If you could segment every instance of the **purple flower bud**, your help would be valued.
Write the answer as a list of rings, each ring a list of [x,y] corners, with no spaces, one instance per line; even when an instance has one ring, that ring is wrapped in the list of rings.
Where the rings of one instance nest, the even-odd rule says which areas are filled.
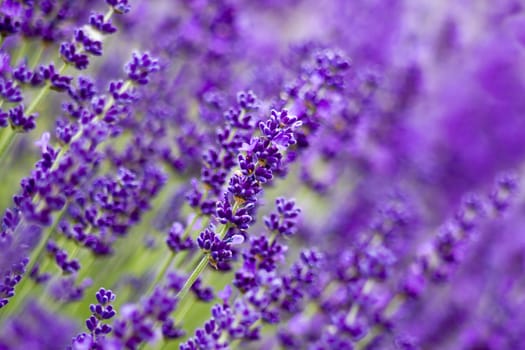
[[[129,4],[128,0],[106,0],[106,3],[112,7],[117,13],[122,14],[128,13],[130,11],[131,7]]]
[[[232,253],[231,249],[230,244],[225,241],[221,240],[211,229],[207,229],[202,232],[197,239],[197,243],[200,249],[209,254],[210,258],[210,263],[215,266],[219,263],[225,262],[232,258]]]
[[[83,70],[87,68],[89,64],[89,59],[87,54],[82,53],[73,43],[67,42],[63,42],[60,46],[60,54],[65,63],[72,64],[77,70]]]
[[[150,74],[158,71],[160,67],[157,59],[152,57],[148,52],[142,54],[134,52],[132,56],[132,60],[125,65],[125,71],[129,79],[140,85],[144,85],[148,83]]]
[[[27,116],[25,113],[23,105],[19,105],[9,110],[8,115],[9,121],[11,126],[15,131],[20,132],[26,132],[30,131],[36,127],[36,123],[35,121],[36,115],[34,114]]]
[[[183,237],[184,230],[183,226],[179,223],[175,222],[170,229],[166,242],[169,248],[172,252],[176,253],[180,251],[192,249],[194,247],[194,243],[191,237]]]
[[[10,80],[6,80],[2,78],[0,78],[0,96],[6,101],[14,103],[17,103],[22,101],[22,94],[20,88],[16,85],[14,81]]]
[[[111,34],[116,33],[117,29],[116,27],[112,25],[111,21],[105,22],[104,19],[104,15],[100,13],[92,13],[90,16],[89,20],[89,24],[94,28],[105,34]]]

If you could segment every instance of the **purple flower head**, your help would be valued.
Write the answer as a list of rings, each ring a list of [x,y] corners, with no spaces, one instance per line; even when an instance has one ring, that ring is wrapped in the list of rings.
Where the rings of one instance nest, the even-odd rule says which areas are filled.
[[[29,84],[31,81],[35,73],[31,70],[24,64],[22,64],[15,68],[14,67],[12,74],[13,74],[13,78],[22,84]]]
[[[225,241],[220,239],[211,229],[207,229],[202,232],[197,239],[197,243],[200,249],[204,251],[207,254],[209,254],[209,260],[214,268],[218,264],[230,260],[232,257],[231,244]]]
[[[286,247],[281,245],[275,241],[271,243],[266,236],[261,236],[256,238],[252,238],[250,241],[250,249],[243,254],[243,258],[245,259],[245,266],[246,268],[255,270],[257,268],[270,272],[276,269],[278,264],[284,261],[284,255],[286,252]],[[250,266],[255,261],[256,267]]]
[[[73,78],[69,76],[61,75],[55,68],[54,64],[50,64],[47,66],[41,66],[39,73],[44,81],[48,81],[51,85],[51,88],[57,91],[67,91],[71,88],[71,84],[73,80]]]
[[[132,60],[125,65],[125,71],[129,79],[136,83],[140,85],[144,85],[148,83],[150,74],[159,71],[160,67],[159,63],[157,59],[153,57],[147,52],[141,54],[135,51],[132,56]]]
[[[490,199],[495,209],[499,211],[503,211],[510,205],[511,201],[518,191],[519,187],[518,177],[513,173],[500,175],[496,180],[496,183],[493,190],[490,195]]]
[[[217,203],[216,215],[219,221],[223,224],[228,224],[232,225],[240,230],[244,230],[248,228],[250,223],[254,220],[251,215],[251,211],[254,207],[254,203],[247,203],[242,207],[235,210],[228,198],[228,194],[225,193],[222,200]]]
[[[233,255],[231,245],[240,244],[243,240],[237,236],[233,236],[224,240],[222,240],[209,228],[200,233],[197,239],[197,243],[200,249],[204,251],[204,253],[209,254],[209,260],[213,267],[217,267],[219,264],[224,263],[231,259]]]
[[[205,302],[209,302],[213,300],[215,296],[213,288],[209,286],[204,286],[202,282],[202,279],[198,278],[191,287],[191,290],[195,295],[198,300]]]
[[[4,128],[8,126],[9,124],[9,114],[3,111],[0,111],[0,128]]]
[[[85,29],[76,29],[74,35],[74,39],[76,43],[82,46],[84,51],[92,55],[97,56],[102,56],[102,42],[98,39],[94,38],[94,35]]]
[[[15,131],[20,132],[27,132],[33,130],[36,126],[36,114],[26,115],[24,109],[23,105],[19,105],[9,110],[8,115],[9,121],[11,126]]]
[[[129,1],[127,0],[106,0],[106,3],[114,9],[114,11],[120,14],[124,14],[128,13],[131,9],[131,5],[129,5]]]
[[[461,250],[462,243],[461,239],[454,230],[454,228],[450,226],[445,226],[441,231],[436,238],[435,243],[435,248],[440,258],[448,263],[454,263],[458,261]]]
[[[171,251],[175,253],[180,251],[192,249],[194,247],[194,243],[191,237],[183,237],[184,230],[183,226],[179,222],[175,222],[169,230],[167,240],[166,238],[166,243]]]
[[[253,121],[254,117],[253,112],[259,108],[259,103],[253,91],[248,91],[246,92],[242,91],[237,93],[237,106],[231,108],[224,113],[224,117],[233,128],[240,129],[249,130],[253,129],[254,125]]]
[[[255,178],[251,177],[246,177],[238,174],[234,174],[230,179],[228,186],[228,192],[232,194],[236,201],[241,203],[250,202],[255,202],[257,194],[259,194],[262,190],[262,189],[259,183]]]
[[[370,247],[361,255],[360,255],[357,263],[360,274],[366,278],[383,280],[387,278],[392,265],[396,262],[396,258],[390,250],[382,246],[377,247]]]
[[[77,81],[77,86],[75,89],[72,85],[68,92],[72,98],[78,102],[87,102],[96,96],[97,92],[94,82],[90,78],[80,76]]]
[[[463,202],[455,217],[456,220],[461,228],[466,231],[472,230],[479,222],[483,217],[486,211],[484,203],[480,197],[473,195],[471,195],[464,198]]]
[[[10,0],[5,0],[0,6],[0,34],[3,36],[8,36],[17,33],[20,29],[22,23],[23,9],[23,5],[16,1]]]
[[[265,136],[272,141],[284,147],[289,147],[297,142],[295,137],[294,130],[302,125],[302,123],[297,117],[289,116],[287,110],[283,110],[280,112],[272,110],[270,119],[265,122],[259,122],[259,128],[263,134]]]
[[[300,209],[295,206],[295,200],[287,200],[282,197],[276,199],[277,212],[270,213],[270,216],[264,218],[265,226],[271,231],[277,232],[285,237],[290,236],[294,234],[297,227],[297,219],[301,211]]]
[[[87,68],[89,64],[89,60],[88,55],[79,50],[74,43],[67,42],[63,42],[60,46],[60,54],[63,60],[68,64],[72,65],[79,70],[83,70]]]
[[[84,333],[81,333],[76,336],[72,341],[71,348],[73,350],[80,350],[91,349],[95,344],[92,335]]]
[[[164,321],[162,325],[162,333],[164,338],[169,339],[177,339],[183,337],[186,333],[183,329],[179,328],[176,327],[173,320],[171,319],[167,319],[169,320]]]
[[[104,342],[105,336],[112,332],[112,328],[109,324],[102,322],[113,318],[116,314],[116,312],[111,304],[115,300],[116,296],[111,290],[107,290],[101,287],[96,294],[97,304],[91,304],[90,306],[91,314],[85,322],[86,326],[90,333],[91,334],[82,333],[73,338],[72,343],[72,349],[82,349],[101,348]]]
[[[320,79],[321,78],[324,84],[331,88],[340,89],[344,88],[344,74],[350,69],[351,65],[350,61],[345,56],[343,53],[332,50],[323,50],[317,52],[315,55],[315,66],[314,70]]]
[[[6,80],[0,77],[0,96],[1,96],[3,100],[14,103],[21,102],[23,98],[22,99],[22,95],[21,91],[19,87],[14,81],[10,80]]]
[[[116,296],[111,290],[105,290],[104,288],[100,288],[98,292],[95,295],[97,300],[100,305],[105,306],[111,302],[115,300]]]
[[[257,97],[253,91],[250,90],[246,92],[242,91],[237,94],[237,102],[240,108],[241,108],[248,111],[252,110],[256,110],[258,107],[258,102]]]
[[[92,27],[101,32],[104,34],[112,34],[116,32],[117,28],[112,24],[110,20],[106,22],[104,18],[104,15],[100,13],[92,13],[89,18],[89,23]]]

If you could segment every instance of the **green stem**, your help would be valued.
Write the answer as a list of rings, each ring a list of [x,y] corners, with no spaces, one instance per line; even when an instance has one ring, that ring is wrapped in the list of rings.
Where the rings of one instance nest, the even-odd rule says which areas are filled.
[[[234,350],[235,349],[242,344],[242,339],[240,338],[236,338],[232,340],[231,341],[229,345],[230,349]],[[260,325],[261,325],[263,319],[259,318],[250,326],[251,330],[253,330]],[[224,341],[228,340],[229,336],[227,336],[224,340]],[[223,333],[227,335],[229,334],[225,333]],[[221,337],[222,339],[222,334]]]
[[[269,243],[270,245],[274,245],[273,244],[277,238],[279,233],[277,230],[273,230],[275,231],[272,231],[271,237]]]
[[[41,101],[47,95],[51,88],[51,83],[48,81],[33,100],[25,112],[28,115],[32,114],[36,109]],[[11,145],[14,140],[14,135],[9,135],[9,138],[0,145],[0,163],[1,165],[6,151]],[[16,57],[13,62],[14,66],[23,56],[27,48],[27,41],[23,40],[18,50]],[[45,48],[42,46],[33,59],[37,62],[41,56]],[[111,18],[114,13],[113,7],[104,16],[105,21],[107,21]],[[67,63],[63,63],[58,72],[60,74],[64,73],[68,66]],[[121,90],[121,93],[128,89],[131,85],[131,81],[128,81]],[[110,101],[109,105],[113,103],[113,100],[111,97]],[[34,63],[36,66],[36,62],[31,62]],[[107,110],[103,111],[107,113]]]
[[[404,304],[405,298],[402,294],[398,294],[392,298],[389,302],[385,309],[384,314],[385,318],[389,318],[398,311],[400,307]],[[367,335],[356,343],[355,349],[360,350],[364,349],[381,333],[382,326],[375,325],[368,333]]]
[[[187,302],[182,306],[180,310],[177,310],[176,315],[178,320],[183,320],[184,318],[187,314],[192,308],[195,304],[197,300],[196,298],[192,298],[191,300]]]
[[[175,264],[175,269],[178,270],[182,267],[183,263],[185,262],[189,252],[190,251],[186,250],[182,252],[180,252],[177,256],[177,261]]]
[[[29,63],[29,67],[34,68],[36,67],[46,48],[46,44],[45,43],[41,43],[38,48],[36,54],[32,55],[32,56]]]
[[[51,227],[47,230],[45,232],[43,236],[40,240],[37,246],[33,251],[30,257],[29,262],[26,268],[26,273],[24,277],[16,287],[19,291],[18,295],[15,295],[10,304],[6,305],[7,310],[4,314],[3,320],[5,320],[16,311],[17,311],[20,304],[25,298],[30,289],[27,288],[32,281],[29,275],[34,267],[36,263],[39,259],[45,248],[47,242],[52,235],[55,231],[62,216],[65,213],[67,205],[66,204],[62,210],[59,213],[56,219]]]
[[[26,40],[20,40],[23,41],[19,44],[15,53],[12,57],[11,64],[11,66],[16,66],[19,62],[24,56],[28,46],[28,41]]]
[[[367,335],[356,343],[355,348],[357,350],[361,350],[366,348],[380,333],[380,327],[376,326],[369,331]]]
[[[177,293],[176,297],[178,298],[179,303],[182,301],[192,286],[200,275],[205,269],[208,264],[208,258],[209,258],[208,254],[204,254],[201,259],[199,263],[192,273],[188,278],[184,284],[181,290]]]
[[[222,228],[218,235],[221,239],[224,239],[224,237],[226,234],[229,227],[229,224],[225,224]],[[197,265],[197,260],[199,256],[198,254],[194,256],[193,256],[190,261],[187,265],[190,266],[194,266],[196,263]],[[178,262],[177,266],[180,266],[181,263],[184,262],[184,259],[183,259]]]
[[[31,255],[27,270],[29,272],[31,271],[40,257],[45,247],[47,242],[54,232],[55,232],[59,222],[66,211],[68,207],[66,203],[59,213],[54,221],[52,226],[47,230],[44,235],[41,239],[37,247]]]
[[[11,302],[6,305],[0,318],[0,324],[7,321],[10,317],[12,315],[18,310],[21,304],[25,300],[24,296],[31,290],[33,290],[32,286],[33,282],[30,278],[23,278],[18,286],[19,294],[14,296],[11,300]]]
[[[16,132],[10,128],[6,128],[5,130],[9,130],[10,134],[6,137],[3,137],[0,146],[0,164],[2,164],[7,153],[13,143],[15,138]],[[25,112],[28,115],[32,114],[36,109],[40,103],[45,97],[49,92],[51,87],[51,83],[47,82],[44,87],[40,90],[39,94],[34,98],[29,106]],[[67,66],[66,63],[60,68],[59,73],[63,72]]]
[[[51,89],[51,83],[47,82],[44,87],[40,90],[39,94],[34,98],[29,106],[26,111],[26,114],[29,115],[35,111],[39,104]],[[68,66],[65,62],[59,70],[58,73],[61,74],[65,71],[67,67]]]
[[[110,18],[111,18],[114,13],[114,10],[112,6],[104,16],[104,22],[108,22]]]
[[[19,307],[21,302],[25,300],[25,297],[29,291],[28,286],[33,282],[29,276],[36,262],[40,256],[40,254],[44,249],[49,238],[53,232],[57,225],[54,225],[53,227],[45,232],[38,245],[29,258],[29,262],[26,268],[26,273],[24,277],[15,288],[20,292],[13,297],[12,302],[6,305],[8,311],[4,313],[4,320],[7,320]]]
[[[172,251],[169,257],[165,262],[162,267],[157,274],[157,275],[154,281],[150,286],[147,293],[145,294],[150,294],[156,285],[158,285],[168,269],[171,265],[176,256],[177,255],[173,252]],[[200,216],[199,215],[195,215],[191,222],[188,224],[185,230],[182,235],[183,238],[187,237],[191,231],[197,220]]]
[[[174,252],[171,252],[169,257],[165,262],[161,269],[158,273],[154,281],[150,286],[146,294],[149,295],[158,284],[160,283],[166,272],[171,265],[176,255]]]
[[[15,137],[16,133],[12,128],[8,127],[3,130],[3,131],[0,138],[0,164],[2,164]]]

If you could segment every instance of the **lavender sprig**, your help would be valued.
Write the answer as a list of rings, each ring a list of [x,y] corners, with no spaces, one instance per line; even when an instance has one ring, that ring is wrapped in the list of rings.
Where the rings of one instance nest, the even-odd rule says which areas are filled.
[[[0,0],[0,210],[0,349],[238,349],[242,348],[339,349],[522,349],[525,240],[519,232],[524,223],[522,182],[524,141],[523,6],[517,1],[462,3],[449,8],[430,3],[296,0],[245,2],[234,0],[166,1]]]

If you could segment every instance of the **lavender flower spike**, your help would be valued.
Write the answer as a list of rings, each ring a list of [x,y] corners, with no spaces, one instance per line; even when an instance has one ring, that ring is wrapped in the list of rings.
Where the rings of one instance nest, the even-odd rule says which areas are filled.
[[[432,1],[258,0],[129,1],[51,0],[32,1],[2,0],[0,8],[0,349],[72,350],[223,349],[522,349],[525,325],[523,269],[525,260],[523,172],[525,168],[525,7],[520,0],[465,0],[446,7]]]

